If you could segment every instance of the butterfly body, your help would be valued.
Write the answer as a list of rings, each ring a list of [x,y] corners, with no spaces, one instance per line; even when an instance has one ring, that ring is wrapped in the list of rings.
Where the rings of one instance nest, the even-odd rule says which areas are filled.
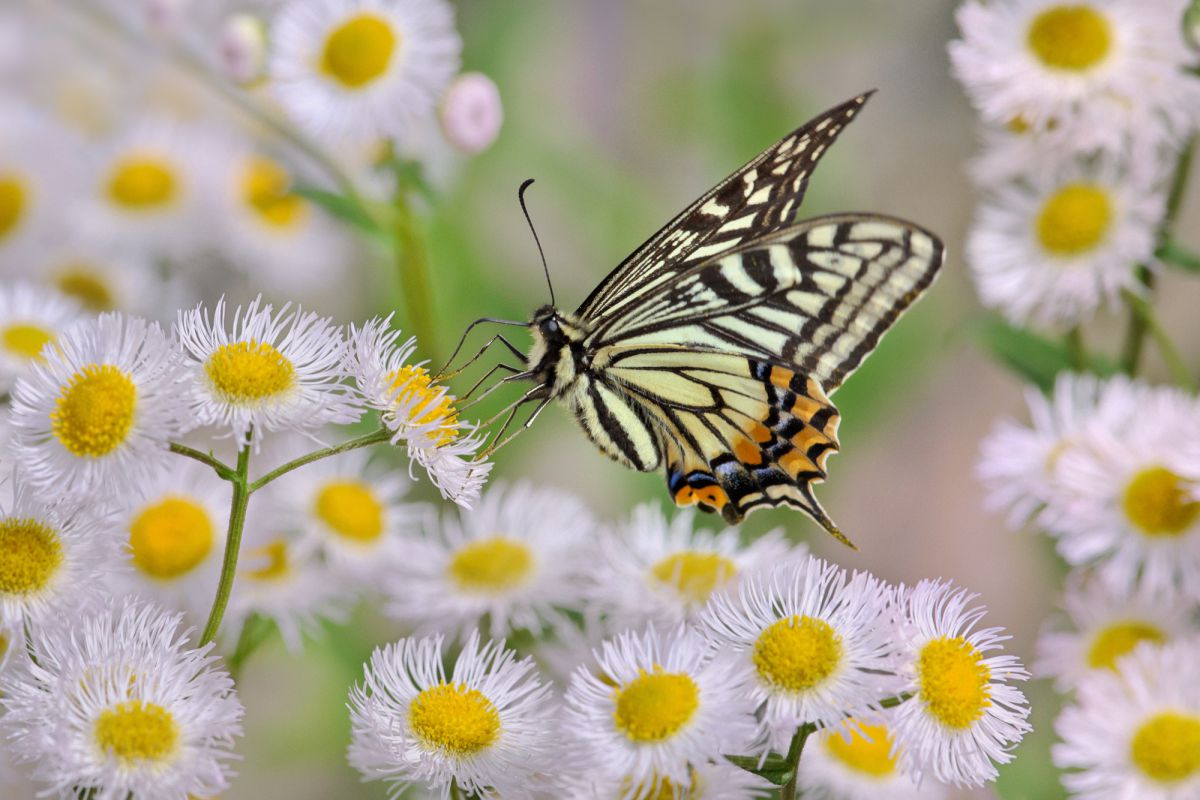
[[[874,214],[841,214],[795,223],[792,218],[815,162],[866,100],[865,94],[826,112],[777,143],[686,209],[614,270],[573,314],[546,305],[535,312],[529,326],[534,343],[527,358],[527,373],[536,384],[527,396],[563,401],[598,448],[625,466],[642,471],[662,471],[675,503],[719,513],[733,525],[758,508],[785,505],[803,509],[839,539],[848,543],[814,497],[811,486],[826,479],[826,458],[838,449],[838,411],[827,397],[870,351],[903,310],[931,283],[944,255],[942,245],[934,235],[906,221]]]

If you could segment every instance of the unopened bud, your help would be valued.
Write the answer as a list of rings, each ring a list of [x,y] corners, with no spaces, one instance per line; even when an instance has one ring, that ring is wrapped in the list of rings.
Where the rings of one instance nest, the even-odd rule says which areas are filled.
[[[267,41],[265,24],[258,18],[250,14],[240,13],[229,16],[223,24],[219,41],[220,59],[226,75],[234,82],[241,85],[252,84],[261,78],[265,72]]]
[[[471,72],[458,76],[448,89],[442,101],[440,112],[441,126],[446,137],[454,147],[468,154],[479,153],[491,145],[497,137],[503,121],[503,110],[499,91],[495,83],[484,74]]]

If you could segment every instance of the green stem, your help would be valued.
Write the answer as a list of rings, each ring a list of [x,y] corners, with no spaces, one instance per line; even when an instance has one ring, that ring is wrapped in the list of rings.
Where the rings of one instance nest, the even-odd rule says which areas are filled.
[[[248,485],[248,492],[253,493],[285,474],[307,464],[351,450],[389,441],[392,434],[387,428],[383,427],[373,432],[334,446],[315,451],[290,461],[271,471]]]
[[[1149,332],[1167,365],[1176,384],[1193,392],[1196,392],[1196,385],[1184,360],[1171,341],[1169,336],[1158,320],[1152,308],[1146,299],[1131,292],[1125,292],[1125,300],[1133,313],[1137,315],[1142,327]]]
[[[806,740],[811,733],[815,730],[815,726],[811,724],[804,724],[798,728],[791,742],[786,758],[786,762],[788,769],[788,779],[781,789],[780,800],[793,800],[797,797],[798,767]]]
[[[224,480],[233,480],[236,472],[209,453],[205,453],[199,450],[177,443],[172,442],[169,447],[171,452],[191,458],[212,468]]]
[[[251,654],[261,646],[275,629],[273,620],[252,612],[243,623],[235,649],[227,661],[227,667],[231,677],[237,680],[241,669]]]
[[[1086,368],[1087,359],[1086,350],[1082,335],[1082,330],[1078,325],[1069,330],[1065,336],[1064,342],[1072,368],[1078,371],[1082,371]]]
[[[1195,147],[1195,137],[1191,137],[1184,145],[1179,156],[1168,193],[1165,214],[1157,232],[1158,244],[1156,251],[1170,240],[1172,229],[1178,216],[1185,194]],[[1120,361],[1121,370],[1131,376],[1136,375],[1139,367],[1145,336],[1148,330],[1146,318],[1130,303],[1126,333]],[[1150,297],[1154,287],[1154,275],[1146,265],[1138,265],[1136,269],[1137,280],[1144,289],[1143,296]],[[1127,305],[1130,297],[1137,295],[1126,294]]]
[[[231,480],[233,487],[233,494],[221,573],[217,590],[208,619],[201,636],[198,646],[202,646],[212,641],[216,636],[226,609],[236,573],[241,540],[250,493],[247,482],[250,452],[250,446],[247,442],[239,451],[236,470]]]
[[[408,323],[426,355],[431,357],[435,356],[434,349],[432,311],[432,293],[430,284],[428,256],[423,238],[417,228],[418,221],[409,206],[402,186],[397,189],[392,247]]]
[[[1200,273],[1200,255],[1172,241],[1168,241],[1161,246],[1156,254],[1159,259],[1189,272]]]

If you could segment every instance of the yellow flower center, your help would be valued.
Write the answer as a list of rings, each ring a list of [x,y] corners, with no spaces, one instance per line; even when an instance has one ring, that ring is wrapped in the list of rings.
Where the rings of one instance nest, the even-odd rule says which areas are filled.
[[[955,729],[964,729],[982,717],[986,709],[991,705],[989,688],[990,670],[983,662],[983,655],[976,647],[960,637],[941,637],[930,641],[921,650],[918,661],[919,694],[930,714],[946,726]]]
[[[1132,479],[1126,488],[1123,499],[1123,506],[1126,516],[1143,534],[1153,537],[1179,536],[1192,527],[1200,513],[1200,503],[1190,497],[1189,491],[1192,486],[1166,467],[1156,466],[1139,471]]]
[[[409,707],[408,721],[413,733],[428,747],[453,756],[469,756],[484,750],[495,742],[501,731],[500,716],[492,702],[482,693],[465,685],[444,683],[422,690],[414,699]]]
[[[254,157],[247,164],[243,172],[241,186],[243,200],[258,214],[262,221],[273,227],[284,228],[292,227],[301,221],[308,208],[304,199],[291,191],[292,183],[291,177],[283,167],[274,161],[263,157]]]
[[[252,340],[222,345],[211,354],[205,364],[205,371],[216,393],[226,402],[243,405],[253,405],[286,392],[294,386],[296,381],[295,369],[291,361],[269,343]]]
[[[355,89],[365,86],[386,72],[398,43],[398,36],[386,20],[373,14],[365,13],[349,19],[334,30],[326,40],[321,61],[322,70],[345,87]]]
[[[157,210],[170,204],[177,194],[177,181],[172,163],[159,156],[143,155],[124,158],[116,164],[110,175],[107,189],[109,197],[116,204],[130,210],[137,211]]]
[[[674,588],[687,603],[700,604],[706,602],[714,589],[728,581],[736,572],[736,567],[732,561],[717,553],[696,551],[683,551],[672,555],[660,561],[652,567],[651,572],[657,580]]]
[[[471,542],[459,548],[454,554],[448,567],[449,576],[465,591],[496,594],[511,590],[524,583],[533,571],[534,565],[533,554],[525,544],[517,540],[501,536],[496,536]]]
[[[95,739],[101,750],[116,756],[118,760],[126,764],[150,761],[161,762],[176,751],[179,743],[179,728],[172,714],[166,709],[153,703],[134,700],[125,702],[104,710],[97,719],[94,729]]]
[[[384,508],[376,498],[370,487],[359,482],[345,481],[335,481],[327,484],[320,490],[316,502],[316,514],[328,527],[340,536],[362,543],[374,541],[382,534],[384,526],[383,522]]]
[[[453,404],[453,399],[449,394],[441,392],[439,386],[433,384],[426,368],[407,365],[388,375],[389,388],[395,405],[409,405],[409,423],[413,425],[424,425],[437,424],[441,428],[434,435],[439,446],[447,444],[455,439],[458,414]]]
[[[1097,10],[1087,5],[1065,5],[1048,8],[1033,19],[1028,31],[1028,45],[1040,61],[1048,67],[1061,70],[1082,71],[1094,66],[1103,60],[1111,48],[1111,30],[1109,21]]]
[[[6,175],[0,177],[0,241],[7,236],[17,227],[21,220],[26,206],[26,194],[23,184],[16,176]]]
[[[762,631],[755,644],[752,659],[760,677],[770,685],[791,692],[801,692],[817,686],[832,674],[840,664],[843,652],[842,639],[826,621],[806,616],[791,616],[777,621]]]
[[[687,673],[665,673],[660,666],[655,665],[652,671],[639,670],[639,677],[614,691],[615,704],[614,719],[617,728],[634,742],[657,742],[670,738],[690,721],[699,707],[699,690],[695,682]]]
[[[0,658],[1,660],[8,651],[9,643],[8,638],[4,634],[0,634]]]
[[[291,572],[291,564],[287,541],[280,537],[261,547],[255,548],[248,552],[249,559],[264,562],[262,566],[244,571],[247,578],[262,581],[275,581],[287,577]]]
[[[81,457],[101,457],[111,452],[124,442],[133,425],[137,393],[136,387],[128,375],[113,365],[101,365],[91,364],[75,373],[68,384],[63,386],[54,411],[50,415],[53,434],[71,454]]]
[[[1136,730],[1131,745],[1131,754],[1134,764],[1149,778],[1164,784],[1172,784],[1194,776],[1200,769],[1200,716],[1171,712],[1164,712],[1151,717]]]
[[[36,592],[46,586],[63,562],[63,548],[57,532],[43,523],[31,518],[2,518],[0,522],[0,593],[7,595],[24,595]]]
[[[196,502],[182,497],[168,497],[144,508],[133,521],[130,527],[130,540],[133,564],[150,577],[161,579],[172,579],[188,573],[204,560],[212,548],[214,540],[214,528],[206,510]]]
[[[5,328],[0,336],[0,341],[8,352],[25,359],[31,359],[39,356],[44,346],[55,338],[53,333],[38,325],[29,323],[16,323]]]
[[[891,740],[887,728],[877,724],[860,724],[857,730],[848,728],[845,732],[834,731],[824,736],[824,743],[829,754],[854,771],[867,775],[880,778],[893,774],[896,770],[897,759],[891,755]],[[848,733],[849,739],[845,738]]]
[[[110,288],[96,272],[85,265],[71,265],[59,273],[55,281],[57,288],[63,293],[78,300],[87,310],[98,313],[115,309],[116,305],[114,295]]]
[[[698,800],[705,796],[700,779],[694,768],[689,768],[689,785],[677,785],[667,777],[660,777],[656,774],[647,779],[635,784],[632,776],[627,776],[622,780],[620,797],[629,800],[676,800],[681,797],[691,798]]]
[[[1047,252],[1060,256],[1074,256],[1088,251],[1099,245],[1104,239],[1109,229],[1113,213],[1111,202],[1105,189],[1095,184],[1076,183],[1063,186],[1045,202],[1037,219],[1036,226],[1039,242]]]
[[[1116,661],[1121,657],[1132,651],[1138,644],[1148,641],[1158,644],[1166,643],[1167,638],[1164,632],[1152,624],[1141,621],[1124,621],[1110,624],[1096,633],[1087,654],[1087,665],[1093,669],[1102,668],[1114,670]]]

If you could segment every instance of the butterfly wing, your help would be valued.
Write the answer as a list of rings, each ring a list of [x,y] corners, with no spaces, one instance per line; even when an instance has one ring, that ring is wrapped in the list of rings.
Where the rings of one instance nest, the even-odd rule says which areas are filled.
[[[585,345],[593,357],[587,385],[601,388],[619,412],[605,416],[607,427],[594,423],[588,433],[606,450],[599,437],[657,440],[626,462],[645,470],[663,466],[670,492],[679,505],[697,504],[735,523],[758,507],[788,505],[804,509],[833,534],[845,540],[816,500],[811,487],[826,478],[825,459],[839,448],[836,436],[839,413],[827,397],[876,345],[883,333],[932,281],[942,261],[943,247],[936,237],[911,223],[882,216],[838,215],[801,223],[753,241],[679,274],[643,298],[642,302],[594,329]],[[636,420],[637,426],[621,426],[621,419]]]
[[[575,313],[581,318],[600,320],[633,306],[644,293],[717,254],[733,248],[749,240],[790,225],[801,202],[810,176],[820,158],[871,95],[870,91],[829,110],[792,132],[695,201],[640,246],[601,282]]]

